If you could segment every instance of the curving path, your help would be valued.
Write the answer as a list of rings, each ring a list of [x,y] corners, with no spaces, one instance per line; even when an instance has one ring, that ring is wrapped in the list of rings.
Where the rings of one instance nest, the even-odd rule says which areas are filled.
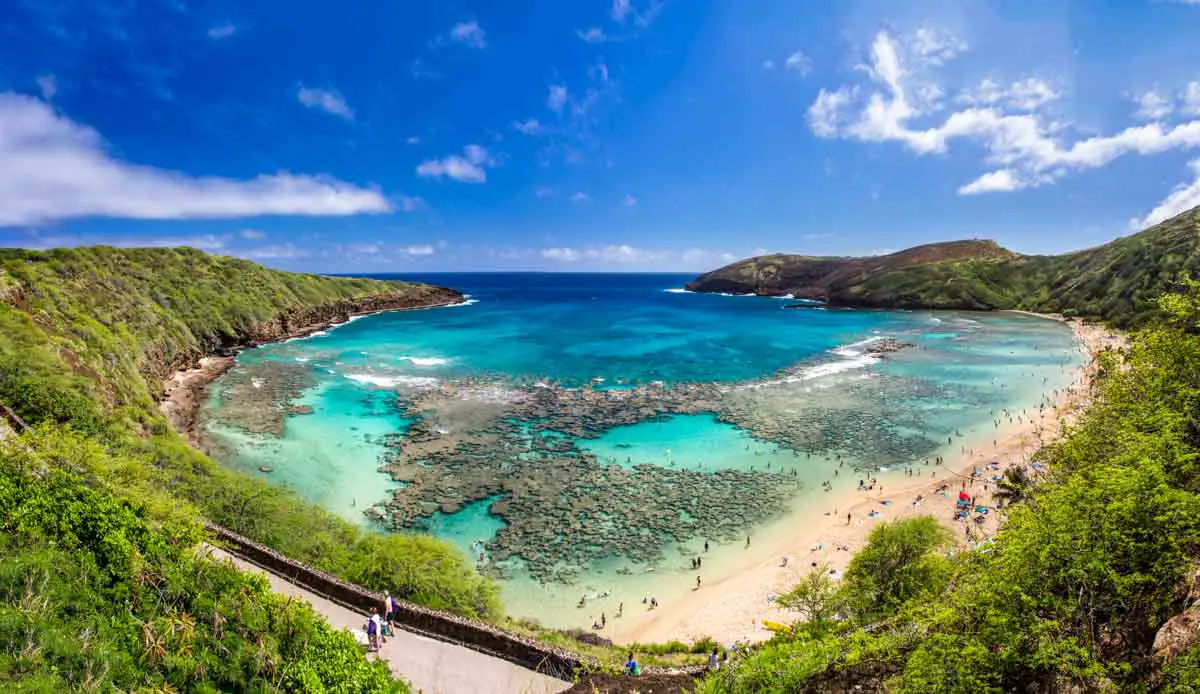
[[[546,676],[471,649],[436,640],[397,628],[375,656],[387,661],[393,674],[410,682],[415,689],[427,694],[548,694],[562,692],[570,688],[570,683]],[[219,548],[206,546],[205,551],[212,558],[229,562],[241,570],[263,574],[277,593],[306,600],[335,627],[361,631],[367,620],[362,614],[326,599]]]

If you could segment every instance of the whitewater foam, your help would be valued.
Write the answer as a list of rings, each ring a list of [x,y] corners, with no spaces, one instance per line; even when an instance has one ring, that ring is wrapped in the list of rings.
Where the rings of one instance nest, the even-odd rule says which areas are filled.
[[[416,366],[423,366],[428,367],[444,365],[450,362],[448,359],[437,357],[417,357],[404,355],[397,358],[400,360],[408,362]]]
[[[662,290],[667,293],[680,294],[689,294],[693,292],[684,288],[670,288]]]
[[[437,378],[410,376],[386,376],[375,374],[345,374],[346,378],[353,381],[382,388],[394,388],[399,386],[420,387],[432,387],[438,383]]]

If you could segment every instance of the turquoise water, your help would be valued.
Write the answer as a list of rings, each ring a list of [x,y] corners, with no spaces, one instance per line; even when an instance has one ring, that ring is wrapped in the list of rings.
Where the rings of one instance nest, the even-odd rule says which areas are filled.
[[[586,626],[592,615],[573,608],[580,595],[609,593],[631,602],[644,594],[669,595],[705,538],[712,539],[714,565],[738,533],[765,532],[809,511],[838,466],[896,470],[992,437],[998,413],[1034,407],[1069,381],[1081,355],[1068,328],[1050,321],[1017,315],[784,309],[790,300],[691,294],[677,290],[688,278],[675,275],[501,275],[412,277],[458,288],[472,295],[469,305],[368,316],[319,335],[245,351],[232,371],[213,385],[204,424],[224,463],[283,484],[348,519],[371,525],[395,512],[377,504],[408,496],[405,526],[446,538],[502,578],[509,611],[561,626]],[[533,522],[563,529],[549,541],[571,541],[610,510],[598,487],[572,487],[576,478],[611,484],[695,484],[706,505],[737,497],[703,496],[707,479],[746,474],[747,494],[787,488],[774,515],[737,509],[746,526],[724,532],[618,526],[615,532],[636,535],[640,555],[598,546],[580,564],[545,567],[556,579],[534,579],[524,554],[504,552],[532,539],[520,532]],[[230,399],[258,397],[262,378],[293,380],[295,396],[254,399],[252,409],[282,413],[282,434],[251,433]],[[629,394],[664,409],[620,417],[593,407],[587,388],[611,395]],[[526,490],[561,484],[563,494],[580,500],[539,518]],[[676,398],[654,394],[658,383],[669,390],[700,383],[707,405],[692,411]],[[913,346],[883,359],[866,352],[871,339],[900,339]],[[546,393],[558,398],[535,415],[521,404]],[[481,452],[484,457],[448,476],[443,466]],[[389,462],[399,465],[396,482],[379,468]],[[631,488],[653,506],[655,493]],[[434,483],[421,476],[442,470]]]

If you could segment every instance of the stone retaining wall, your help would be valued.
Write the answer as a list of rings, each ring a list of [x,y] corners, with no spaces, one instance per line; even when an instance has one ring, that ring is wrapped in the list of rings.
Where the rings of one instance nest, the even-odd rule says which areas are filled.
[[[546,675],[569,681],[585,665],[578,656],[515,634],[508,633],[483,623],[401,601],[398,623],[406,629],[448,642],[469,647]],[[384,596],[349,583],[290,559],[268,548],[220,526],[209,524],[208,528],[228,551],[283,577],[317,594],[363,613],[364,622],[372,609],[382,609]]]

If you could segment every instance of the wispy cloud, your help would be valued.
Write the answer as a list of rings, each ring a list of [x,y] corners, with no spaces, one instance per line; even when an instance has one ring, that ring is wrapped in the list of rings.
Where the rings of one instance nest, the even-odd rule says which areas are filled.
[[[1193,175],[1193,180],[1189,182],[1180,184],[1174,188],[1170,194],[1144,217],[1131,220],[1130,224],[1131,230],[1139,230],[1166,220],[1194,207],[1200,206],[1200,159],[1194,159],[1188,165]]]
[[[540,134],[542,130],[542,127],[538,120],[530,118],[523,121],[514,122],[513,127],[516,130],[524,134],[532,136]]]
[[[297,92],[297,98],[300,103],[310,108],[318,109],[351,121],[354,117],[354,111],[350,108],[341,94],[337,91],[311,88],[300,86]]]
[[[585,31],[576,31],[580,39],[588,43],[602,43],[608,40],[608,37],[604,30],[599,27],[592,27]]]
[[[862,71],[867,83],[846,85],[833,90],[822,89],[809,110],[809,124],[817,136],[843,138],[868,142],[897,142],[919,155],[946,153],[954,140],[968,140],[980,144],[986,152],[984,163],[993,168],[958,189],[964,195],[1018,190],[1050,184],[1075,171],[1102,167],[1127,154],[1150,155],[1173,149],[1200,148],[1200,120],[1166,126],[1158,122],[1130,127],[1111,135],[1096,135],[1064,143],[1063,133],[1069,132],[1069,125],[1038,110],[1058,96],[1045,79],[1029,78],[1004,89],[995,84],[984,84],[985,89],[962,93],[956,101],[973,105],[940,118],[940,124],[929,127],[915,127],[913,122],[940,114],[945,107],[944,92],[936,77],[935,69],[968,49],[966,43],[935,30],[921,30],[910,36],[894,36],[885,30],[877,33]]]
[[[58,91],[57,77],[53,74],[49,74],[38,77],[36,81],[40,91],[44,100],[48,101],[52,100]]]
[[[456,181],[468,183],[484,183],[487,179],[486,168],[494,165],[494,161],[485,148],[475,144],[465,146],[462,155],[450,155],[441,159],[424,161],[417,167],[416,171],[419,176],[438,179],[445,177]]]
[[[556,112],[561,112],[568,100],[568,91],[565,85],[551,85],[548,89],[548,94],[546,104],[549,109]]]
[[[421,140],[420,136],[411,136],[406,139],[406,144],[411,145],[416,145],[420,144]]]
[[[630,0],[613,0],[611,14],[613,20],[620,23],[624,22],[629,15],[633,12]]]
[[[267,233],[255,229],[248,228],[240,230],[239,234],[241,238],[249,240],[262,240],[267,237]]]
[[[233,236],[228,234],[220,235],[206,234],[189,236],[152,236],[148,237],[126,236],[73,235],[46,235],[36,236],[30,243],[22,245],[31,248],[51,248],[102,245],[120,248],[150,248],[189,247],[210,252],[224,251]]]
[[[422,244],[418,245],[412,245],[401,247],[397,251],[403,255],[414,256],[430,256],[437,252],[435,248],[432,244]]]
[[[449,32],[449,37],[450,41],[461,44],[480,49],[485,48],[487,46],[485,32],[476,21],[470,21],[457,23]]]
[[[207,30],[207,35],[210,39],[217,40],[225,39],[234,35],[237,31],[237,27],[230,23],[214,26]]]
[[[1173,112],[1173,107],[1170,99],[1156,91],[1152,90],[1137,96],[1132,100],[1138,107],[1134,115],[1138,118],[1143,120],[1156,121],[1164,119]]]
[[[639,201],[638,198],[631,194],[626,194],[621,204],[625,207],[636,207]]]
[[[577,191],[570,196],[570,201],[578,203],[581,202],[587,202],[590,198],[586,193],[581,191]]]
[[[255,260],[294,259],[310,256],[310,252],[306,249],[289,242],[290,243],[268,245],[247,249],[239,250],[235,254],[246,259]]]
[[[577,249],[562,247],[550,248],[541,249],[540,253],[541,257],[552,260],[567,262],[575,262],[582,258],[582,254]]]
[[[803,51],[797,50],[787,57],[784,63],[785,69],[798,73],[801,75],[806,75],[812,70],[812,61]]]
[[[405,195],[400,197],[400,209],[405,212],[409,213],[428,209],[428,204],[423,198],[415,196],[409,196]]]
[[[392,211],[392,204],[377,189],[363,188],[324,176],[310,176],[279,173],[243,180],[215,177],[197,177],[124,162],[113,158],[98,133],[55,113],[46,103],[28,97],[9,93],[0,95],[0,180],[0,225],[28,225],[88,216],[146,219],[228,218],[264,215],[344,215]]]
[[[636,27],[646,28],[653,22],[664,7],[664,0],[652,0],[639,9],[631,0],[613,0],[610,15],[614,22],[623,24],[630,20]]]

